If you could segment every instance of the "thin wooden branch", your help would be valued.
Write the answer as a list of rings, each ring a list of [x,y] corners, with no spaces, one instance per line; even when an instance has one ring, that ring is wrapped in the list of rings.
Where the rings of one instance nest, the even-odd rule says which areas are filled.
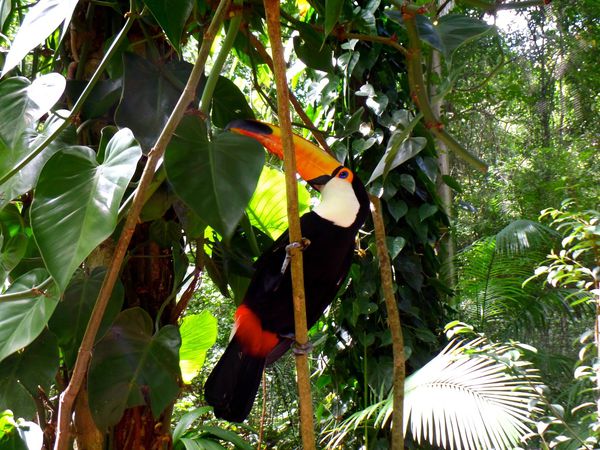
[[[288,90],[290,100],[296,112],[306,126],[306,128],[310,130],[315,139],[324,150],[330,154],[333,154],[322,133],[320,132],[306,113],[298,100],[291,91]],[[244,27],[242,30],[249,40],[249,41],[263,60],[271,70],[273,72],[274,68],[273,65],[273,61],[270,55],[269,55],[261,41],[257,38]]]
[[[286,77],[286,69],[283,46],[281,40],[279,0],[264,0],[264,4],[267,22],[267,27],[273,55],[273,64],[277,93],[279,123],[282,131],[282,138],[286,184],[287,208],[287,214],[289,225],[289,237],[290,243],[301,242],[302,238],[298,209],[298,199],[296,173],[296,165],[289,106],[289,92]],[[300,430],[304,450],[315,449],[315,442],[309,368],[307,354],[297,353],[296,357],[297,379],[300,409]],[[291,248],[291,268],[296,342],[301,346],[307,344],[308,340],[305,301],[303,265],[303,256],[300,248]]]
[[[87,326],[85,334],[81,343],[71,379],[67,387],[60,396],[58,426],[54,450],[67,450],[69,443],[71,416],[74,402],[80,390],[87,373],[92,353],[92,348],[105,310],[117,279],[130,241],[135,229],[145,198],[146,191],[153,178],[157,166],[162,157],[167,146],[188,105],[193,101],[200,77],[204,71],[205,62],[209,54],[211,45],[222,22],[231,0],[222,0],[219,5],[207,30],[196,62],[184,89],[177,103],[154,146],[150,152],[122,232],[116,246],[115,251]]]
[[[394,293],[390,259],[386,243],[386,237],[380,199],[375,196],[370,196],[372,204],[372,217],[374,222],[377,248],[382,286],[388,317],[388,325],[390,329],[392,338],[393,360],[393,408],[391,450],[404,450],[403,418],[404,402],[405,360],[403,337],[399,312]]]
[[[443,125],[436,116],[431,106],[427,89],[425,85],[422,67],[422,57],[421,44],[416,23],[416,15],[420,12],[421,8],[411,4],[406,5],[400,5],[409,40],[408,53],[406,59],[409,85],[413,99],[416,105],[423,114],[426,127],[455,154],[473,167],[485,174],[488,168],[486,164],[468,151],[445,130]],[[394,1],[394,4],[398,5],[398,1]]]

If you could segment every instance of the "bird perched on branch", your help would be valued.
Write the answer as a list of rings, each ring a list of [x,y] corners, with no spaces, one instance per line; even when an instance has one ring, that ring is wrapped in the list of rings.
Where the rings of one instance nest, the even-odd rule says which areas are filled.
[[[215,416],[234,422],[240,422],[246,419],[252,407],[265,367],[280,358],[294,343],[294,319],[292,289],[289,261],[289,236],[287,230],[255,263],[255,272],[242,302],[236,311],[233,335],[225,351],[207,379],[205,386],[205,399],[214,407]],[[295,134],[293,139],[297,170],[301,177],[321,193],[321,201],[313,210],[303,215],[300,220],[303,242],[303,259],[307,323],[310,328],[334,299],[349,270],[355,246],[356,235],[369,213],[369,198],[364,186],[357,176],[317,146]],[[283,158],[281,130],[273,125],[252,120],[237,120],[227,125],[230,131],[256,139],[271,153]]]

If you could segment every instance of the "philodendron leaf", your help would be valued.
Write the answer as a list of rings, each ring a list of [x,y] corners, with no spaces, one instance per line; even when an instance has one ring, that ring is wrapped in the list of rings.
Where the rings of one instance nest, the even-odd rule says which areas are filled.
[[[177,52],[180,53],[181,49],[180,42],[183,29],[187,21],[195,3],[193,0],[181,0],[174,2],[170,0],[144,0],[144,2],[152,14],[163,30],[168,39]]]
[[[154,144],[179,98],[191,71],[192,65],[183,61],[171,61],[163,65],[156,65],[138,55],[130,53],[123,53],[123,92],[117,109],[115,113],[115,121],[118,126],[130,128],[146,153]]]
[[[484,21],[476,18],[455,14],[450,14],[440,17],[436,27],[442,41],[445,55],[447,58],[451,57],[454,51],[465,43],[472,41],[487,33],[495,27],[488,24]]]
[[[69,125],[40,153],[34,158],[22,169],[7,181],[0,186],[0,208],[4,207],[9,201],[31,190],[36,184],[40,173],[45,164],[55,153],[72,145],[75,141],[75,129],[74,125]],[[0,173],[5,173],[22,159],[25,155],[38,146],[50,135],[63,125],[65,119],[53,114],[46,122],[43,130],[39,133],[30,131],[23,134],[17,145],[11,149],[7,149],[5,154],[3,150],[3,145],[0,141],[0,152],[3,156],[0,160]],[[60,110],[61,116],[68,117],[69,111]]]
[[[227,239],[233,233],[255,189],[265,159],[263,147],[253,139],[230,133],[222,133],[209,143],[201,132],[200,119],[187,115],[179,126],[165,154],[165,166],[168,178],[178,196],[204,221]]]
[[[41,0],[29,9],[19,29],[6,58],[2,74],[4,74],[16,66],[27,54],[31,50],[41,43],[55,30],[64,22],[69,22],[78,0]]]
[[[31,83],[27,79],[20,77],[10,78],[0,82],[0,115],[2,119],[0,123],[0,138],[8,148],[12,148],[25,130],[34,126],[40,118],[50,110],[63,94],[66,82],[63,76],[57,73],[50,73],[39,77]]]
[[[182,343],[179,353],[179,363],[183,382],[187,384],[191,383],[192,379],[197,375],[203,366],[207,350],[215,344],[217,336],[217,319],[208,311],[203,311],[202,313],[189,315],[185,316],[180,327],[180,331]]]
[[[104,430],[118,422],[126,408],[147,404],[151,407],[154,417],[158,417],[163,410],[175,399],[179,391],[180,370],[178,363],[181,340],[177,327],[168,324],[153,335],[153,324],[151,318],[143,309],[137,307],[121,312],[109,330],[96,346],[90,368],[88,379],[89,402],[94,420],[99,429]]]
[[[426,138],[420,137],[411,137],[399,142],[395,140],[393,135],[391,139],[388,148],[383,156],[374,170],[368,183],[370,183],[383,174],[385,177],[389,172],[416,155],[426,146]]]
[[[0,361],[29,344],[40,334],[45,327],[59,300],[58,290],[53,282],[45,291],[37,291],[31,289],[38,286],[48,278],[48,273],[43,269],[35,269],[16,279],[5,293],[9,294],[30,291],[29,295],[16,300],[0,300]]]
[[[51,384],[54,380],[59,366],[59,352],[56,338],[50,331],[46,330],[21,352],[14,353],[0,363],[0,402],[0,410],[11,409],[17,416],[29,419],[35,418],[36,409],[34,400],[38,395],[38,386],[48,393]]]
[[[283,173],[279,171],[265,166],[259,179],[257,187],[246,210],[251,224],[275,240],[288,228],[285,186],[285,177]],[[298,184],[298,191],[299,215],[301,215],[308,211],[310,202],[310,195],[307,189],[302,184]]]
[[[130,130],[124,128],[112,138],[107,147],[104,162],[98,165],[95,153],[87,147],[71,147],[56,154],[48,162],[40,174],[31,211],[31,220],[33,233],[47,268],[62,290],[64,290],[76,269],[92,250],[110,235],[116,226],[118,209],[126,188],[135,171],[141,151]]]
[[[341,13],[343,9],[344,0],[325,0],[325,13],[324,26],[325,38],[329,35],[340,18]]]
[[[71,281],[64,294],[62,300],[57,307],[48,324],[50,329],[57,337],[67,367],[72,368],[76,359],[78,350],[106,273],[106,269],[102,267],[97,267],[90,273],[78,271]],[[122,284],[117,282],[105,311],[96,339],[97,341],[102,337],[121,309],[123,303],[124,291]]]

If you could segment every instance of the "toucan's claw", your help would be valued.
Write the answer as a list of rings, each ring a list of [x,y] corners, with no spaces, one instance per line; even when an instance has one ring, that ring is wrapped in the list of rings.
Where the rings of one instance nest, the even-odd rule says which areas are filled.
[[[295,355],[306,355],[312,351],[313,347],[313,346],[312,342],[308,341],[303,344],[298,343],[296,340],[292,346],[292,350]]]
[[[286,252],[286,256],[282,264],[281,274],[284,274],[291,260],[291,250],[294,248],[298,248],[302,251],[307,248],[310,244],[310,240],[303,237],[300,242],[293,242],[285,246]]]

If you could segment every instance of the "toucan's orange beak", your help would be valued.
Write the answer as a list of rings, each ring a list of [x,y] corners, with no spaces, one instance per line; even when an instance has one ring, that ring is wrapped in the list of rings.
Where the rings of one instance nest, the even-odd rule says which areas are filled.
[[[296,168],[301,177],[314,187],[315,186],[322,185],[329,181],[342,166],[338,161],[320,148],[309,141],[295,134],[294,133],[293,138],[296,160]],[[283,152],[281,136],[281,129],[275,125],[253,120],[234,120],[226,128],[233,132],[251,137],[258,141],[270,152],[283,159]]]

